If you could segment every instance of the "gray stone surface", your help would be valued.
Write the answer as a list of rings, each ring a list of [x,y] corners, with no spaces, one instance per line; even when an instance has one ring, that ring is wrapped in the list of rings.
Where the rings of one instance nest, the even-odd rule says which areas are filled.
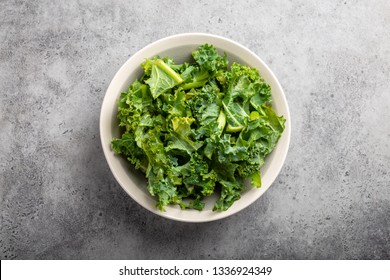
[[[0,8],[0,259],[243,259],[390,259],[390,2],[386,0],[372,1],[291,1],[91,1],[21,1],[1,0]],[[201,224],[188,224],[167,220],[146,211],[125,194],[110,172],[101,149],[99,134],[99,114],[103,97],[110,81],[121,65],[138,50],[156,39],[181,32],[207,32],[231,38],[250,48],[268,63],[284,87],[292,115],[292,140],[285,166],[273,186],[254,204],[237,214],[220,221]]]

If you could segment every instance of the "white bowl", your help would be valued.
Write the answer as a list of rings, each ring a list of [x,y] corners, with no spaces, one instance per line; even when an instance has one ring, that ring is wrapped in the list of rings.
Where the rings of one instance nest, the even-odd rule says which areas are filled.
[[[103,101],[100,118],[100,136],[104,153],[109,166],[115,178],[125,191],[138,203],[155,214],[171,219],[186,222],[204,222],[216,220],[227,217],[247,207],[259,198],[271,185],[279,173],[285,160],[288,150],[290,138],[290,127],[291,123],[288,105],[283,90],[277,79],[267,65],[249,49],[229,39],[214,35],[197,33],[189,33],[171,36],[157,41],[148,45],[130,57],[115,75],[108,88]],[[147,181],[142,173],[133,169],[127,161],[121,157],[114,154],[111,148],[111,140],[120,135],[117,118],[117,101],[122,91],[127,91],[130,84],[142,75],[143,71],[140,65],[145,59],[158,55],[171,57],[178,63],[190,60],[192,51],[204,43],[213,44],[220,53],[226,52],[229,62],[235,61],[258,69],[261,75],[272,88],[273,107],[278,115],[283,115],[286,119],[285,129],[274,151],[266,157],[265,164],[261,169],[262,179],[262,188],[253,187],[243,192],[241,198],[232,205],[226,212],[211,211],[216,198],[212,197],[205,199],[206,205],[203,211],[189,209],[183,210],[178,206],[167,206],[165,213],[155,207],[156,201],[148,192],[146,188]]]

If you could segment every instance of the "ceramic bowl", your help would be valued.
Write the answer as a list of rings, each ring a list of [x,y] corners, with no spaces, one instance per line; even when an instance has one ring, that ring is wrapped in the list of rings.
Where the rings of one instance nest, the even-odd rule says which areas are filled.
[[[212,221],[227,217],[236,213],[255,202],[272,184],[280,172],[285,160],[288,150],[290,138],[290,127],[291,123],[288,105],[282,88],[277,79],[268,66],[252,51],[240,44],[229,39],[214,35],[198,33],[186,33],[172,36],[158,40],[146,46],[130,57],[118,71],[112,80],[108,88],[102,104],[100,119],[100,136],[105,157],[112,172],[117,181],[130,197],[150,211],[166,218],[186,222],[205,222]],[[237,201],[225,212],[212,211],[213,206],[216,196],[205,199],[206,205],[204,211],[192,210],[183,210],[178,206],[167,206],[165,213],[155,207],[156,201],[148,192],[146,188],[147,182],[144,175],[140,172],[133,169],[131,165],[122,157],[114,154],[111,148],[111,140],[120,135],[117,118],[117,101],[122,91],[127,91],[130,84],[142,75],[143,71],[140,65],[144,62],[146,58],[151,58],[157,55],[171,57],[177,63],[191,60],[191,52],[203,43],[213,44],[221,54],[225,52],[229,61],[244,64],[258,69],[261,75],[272,88],[273,107],[278,115],[283,115],[286,119],[285,130],[273,152],[266,157],[265,164],[261,169],[262,179],[262,188],[253,187],[243,192],[241,198]]]

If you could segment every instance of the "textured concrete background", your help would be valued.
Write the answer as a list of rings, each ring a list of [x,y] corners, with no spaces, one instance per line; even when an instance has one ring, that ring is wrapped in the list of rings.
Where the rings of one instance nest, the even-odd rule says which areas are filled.
[[[1,0],[0,9],[0,259],[231,259],[390,259],[390,2],[386,0],[374,1],[326,1],[316,4],[305,1],[91,1],[15,1]],[[159,38],[182,32],[207,32],[228,37],[250,48],[268,63],[284,87],[292,115],[292,142],[284,168],[274,184],[255,204],[237,214],[220,221],[202,224],[185,224],[164,219],[145,210],[126,195],[110,173],[101,149],[98,126],[101,103],[110,81],[121,65],[139,49]]]

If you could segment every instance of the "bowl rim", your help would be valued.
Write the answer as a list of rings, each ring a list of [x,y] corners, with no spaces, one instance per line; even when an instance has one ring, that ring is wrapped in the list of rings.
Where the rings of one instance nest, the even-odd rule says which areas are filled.
[[[265,193],[268,188],[272,185],[284,165],[289,150],[291,135],[291,117],[289,108],[284,91],[277,78],[267,64],[256,54],[248,48],[237,42],[225,37],[208,33],[181,33],[165,37],[148,44],[140,49],[128,58],[115,74],[107,88],[101,107],[99,122],[100,137],[102,148],[105,158],[110,170],[117,182],[128,195],[140,205],[151,212],[165,218],[182,222],[194,223],[209,222],[226,218],[241,211],[251,205]],[[161,211],[154,206],[146,205],[146,203],[129,191],[124,184],[114,168],[112,163],[108,156],[112,151],[104,140],[105,120],[107,113],[107,109],[105,105],[110,97],[110,92],[116,82],[122,78],[123,74],[135,58],[147,50],[159,45],[165,45],[171,41],[188,39],[190,37],[204,38],[204,44],[207,39],[219,40],[230,44],[241,49],[257,60],[267,72],[278,88],[285,112],[283,115],[286,120],[285,129],[282,135],[285,139],[282,153],[279,157],[279,164],[273,173],[268,186],[261,187],[262,191],[257,195],[252,197],[243,205],[233,208],[234,205],[226,211],[220,212],[213,212],[213,215],[207,215],[204,217],[197,216],[196,219],[190,219],[169,214]],[[215,46],[218,48],[223,49],[221,46]],[[180,210],[183,211],[192,211],[190,210]],[[120,93],[118,92],[116,100]]]

